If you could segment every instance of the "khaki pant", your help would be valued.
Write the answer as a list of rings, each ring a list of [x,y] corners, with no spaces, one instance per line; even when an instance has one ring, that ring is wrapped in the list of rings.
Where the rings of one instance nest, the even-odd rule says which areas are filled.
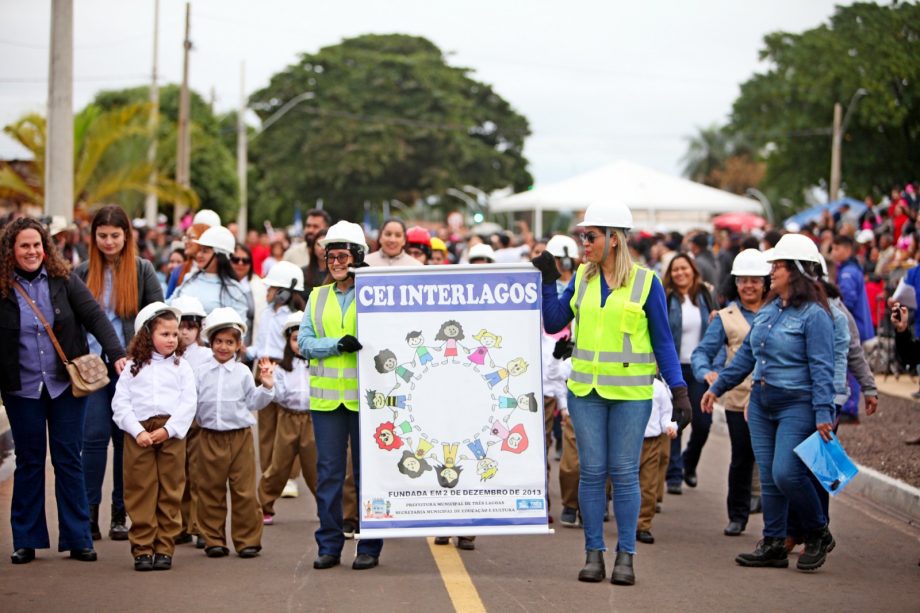
[[[663,502],[666,483],[666,475],[668,466],[670,461],[671,441],[670,437],[664,432],[660,437],[661,443],[659,449],[659,473],[658,488],[656,498],[656,502]]]
[[[197,481],[194,475],[196,457],[200,428],[194,420],[185,438],[186,444],[186,459],[185,463],[186,479],[181,501],[182,533],[193,534],[199,534],[200,532],[197,521],[197,508],[198,504]]]
[[[299,465],[303,468],[304,480],[315,498],[316,493],[317,477],[316,472],[317,454],[311,415],[310,411],[298,412],[290,411],[282,407],[278,415],[272,461],[268,469],[263,472],[259,485],[258,495],[263,513],[274,515],[274,503],[280,495],[290,474],[293,460],[299,457]]]
[[[198,479],[198,522],[207,547],[214,546],[226,546],[227,495],[228,481],[231,501],[231,535],[236,552],[248,547],[261,548],[262,517],[256,494],[256,464],[252,429],[248,428],[226,431],[201,429],[195,474]]]
[[[670,439],[666,433],[655,437],[644,438],[639,467],[639,478],[641,494],[641,504],[637,527],[637,531],[650,531],[654,516],[656,504],[661,487],[665,480],[670,446]],[[662,448],[667,448],[668,452],[662,453]]]
[[[273,402],[257,412],[260,474],[264,474],[268,469],[272,461],[278,417],[281,412],[280,405]],[[301,473],[301,467],[298,456],[294,456],[289,479],[296,479]]]
[[[565,508],[579,509],[578,498],[579,472],[580,468],[574,430],[569,416],[563,416],[562,422],[563,440],[563,451],[559,466],[559,479],[562,503]]]
[[[127,432],[124,441],[123,463],[125,507],[131,520],[129,534],[132,556],[158,554],[173,555],[175,547],[174,541],[182,529],[180,505],[185,481],[186,440],[170,438],[160,444],[142,448]],[[162,427],[168,420],[169,416],[159,416],[140,422],[147,432],[152,432]]]

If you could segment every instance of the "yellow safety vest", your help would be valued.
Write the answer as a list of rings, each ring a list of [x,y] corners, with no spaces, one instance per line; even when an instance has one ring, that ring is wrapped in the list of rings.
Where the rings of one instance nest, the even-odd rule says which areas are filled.
[[[657,369],[646,316],[643,307],[651,288],[654,274],[651,270],[633,264],[627,284],[611,292],[601,308],[601,282],[598,274],[588,282],[585,278],[585,265],[580,266],[576,274],[575,285],[576,290],[570,303],[575,319],[575,346],[572,357],[572,372],[567,383],[569,389],[577,396],[584,397],[594,390],[602,397],[609,400],[644,400],[653,398],[653,382]]]
[[[314,411],[332,411],[344,404],[347,409],[358,412],[359,406],[357,360],[357,353],[345,353],[321,359],[311,359],[309,368],[310,378],[310,408]],[[328,284],[314,289],[310,296],[308,306],[317,338],[327,337],[336,338],[356,333],[356,305],[353,300],[343,315],[339,301],[334,292],[334,284]]]

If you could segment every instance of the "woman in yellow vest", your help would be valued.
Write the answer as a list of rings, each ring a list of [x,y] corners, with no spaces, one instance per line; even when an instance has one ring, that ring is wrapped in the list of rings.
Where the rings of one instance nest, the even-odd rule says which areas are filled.
[[[735,257],[731,272],[732,284],[726,287],[726,296],[731,302],[714,317],[698,346],[693,350],[691,358],[693,374],[699,382],[711,385],[718,377],[717,358],[724,348],[724,367],[729,364],[750,330],[755,316],[763,304],[768,291],[771,267],[764,254],[755,249],[746,249]],[[728,478],[727,506],[729,521],[723,533],[728,536],[738,536],[744,531],[751,510],[753,471],[756,464],[745,413],[749,402],[751,390],[751,377],[747,376],[741,384],[723,395],[722,399],[731,442],[731,457]]]
[[[310,405],[317,450],[317,486],[316,497],[320,526],[315,534],[319,553],[313,564],[315,569],[327,569],[338,565],[344,544],[342,496],[346,472],[346,454],[350,439],[355,486],[360,491],[357,353],[362,347],[356,336],[356,312],[353,268],[363,266],[367,247],[363,231],[359,225],[344,220],[332,225],[320,243],[324,248],[327,268],[334,282],[316,288],[311,292],[298,337],[298,344],[303,355],[310,362]],[[368,569],[377,566],[383,542],[379,539],[361,539],[357,546],[357,555],[351,567],[356,570]]]
[[[553,334],[575,319],[575,333],[571,375],[568,381],[568,406],[577,441],[580,466],[579,501],[586,541],[586,564],[579,574],[580,581],[599,582],[605,578],[603,520],[606,504],[605,482],[611,478],[618,535],[617,552],[611,583],[631,586],[635,581],[633,561],[640,504],[639,463],[645,428],[650,416],[653,393],[652,383],[658,369],[672,390],[675,417],[683,426],[690,420],[690,403],[668,323],[664,291],[654,272],[632,263],[625,234],[632,226],[632,214],[624,204],[603,202],[590,205],[580,226],[586,261],[559,297],[554,282],[559,275],[552,255],[546,252],[532,261],[542,274],[542,302],[545,331]]]

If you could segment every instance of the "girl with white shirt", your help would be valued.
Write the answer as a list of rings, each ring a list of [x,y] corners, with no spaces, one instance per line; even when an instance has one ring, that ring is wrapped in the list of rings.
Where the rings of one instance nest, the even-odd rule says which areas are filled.
[[[285,342],[284,355],[274,372],[275,382],[275,403],[279,408],[271,465],[263,473],[259,486],[259,498],[262,509],[264,524],[269,525],[273,524],[274,503],[281,494],[291,473],[292,462],[298,458],[302,467],[305,480],[311,492],[316,495],[316,472],[317,454],[309,401],[309,363],[302,355],[297,344],[297,336],[304,313],[297,311],[289,315],[284,324],[281,335]]]
[[[699,344],[708,326],[712,314],[717,308],[716,302],[691,256],[681,252],[672,258],[662,280],[667,299],[669,325],[679,358],[683,377],[687,384],[692,413],[691,420],[691,433],[685,449],[681,455],[681,435],[671,441],[671,455],[667,472],[667,491],[672,494],[682,493],[681,480],[691,488],[697,486],[696,469],[712,423],[712,416],[701,411],[700,401],[707,388],[705,381],[698,381],[693,375],[691,365],[691,354]]]
[[[211,312],[205,320],[203,333],[208,340],[213,354],[211,359],[198,367],[195,373],[198,387],[196,419],[201,429],[193,468],[198,496],[197,521],[205,542],[205,552],[208,557],[223,557],[229,553],[226,543],[227,498],[228,481],[232,504],[231,535],[235,549],[241,558],[254,558],[261,549],[262,519],[256,493],[256,461],[251,427],[256,423],[251,413],[261,409],[274,399],[272,365],[268,360],[260,364],[261,385],[256,388],[251,371],[239,361],[246,325],[234,308],[220,307]]]
[[[654,544],[654,538],[651,532],[652,521],[656,512],[656,505],[660,488],[665,476],[665,472],[668,462],[670,441],[677,438],[677,423],[671,420],[672,412],[672,404],[669,390],[661,380],[657,378],[653,381],[653,395],[652,410],[645,430],[640,462],[640,477],[641,503],[636,536],[637,541],[649,544]]]
[[[118,381],[112,402],[114,422],[125,432],[124,451],[124,495],[126,508],[132,523],[128,534],[136,571],[167,570],[171,568],[176,538],[181,531],[180,504],[185,482],[186,434],[194,418],[197,398],[194,374],[189,363],[181,359],[183,351],[178,339],[179,310],[158,301],[148,305],[139,312],[135,321],[135,335],[128,348],[129,360]]]

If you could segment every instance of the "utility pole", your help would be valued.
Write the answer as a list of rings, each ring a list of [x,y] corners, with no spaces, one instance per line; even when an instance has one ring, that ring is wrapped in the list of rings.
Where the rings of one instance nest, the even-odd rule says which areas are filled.
[[[73,0],[52,0],[50,42],[47,138],[45,153],[44,202],[44,214],[64,216],[68,223],[73,220],[74,206],[74,137],[73,112]]]
[[[245,243],[247,231],[248,217],[247,179],[248,157],[248,146],[245,119],[245,115],[247,107],[247,97],[245,91],[245,63],[241,61],[240,74],[240,105],[238,113],[237,134],[237,167],[239,194],[239,209],[237,223],[238,228],[237,237],[240,243]]]
[[[189,54],[192,44],[190,38],[190,3],[186,3],[185,34],[183,45],[184,52],[182,85],[180,91],[179,118],[176,169],[176,182],[187,188],[190,187],[190,149],[191,145],[189,127],[189,117],[190,109],[188,79],[189,73]],[[176,204],[174,210],[174,225],[178,226],[184,211],[182,205]]]
[[[842,135],[842,105],[836,102],[834,106],[832,140],[831,165],[829,192],[829,202],[834,202],[838,199],[838,195],[841,178],[841,157]]]
[[[151,166],[151,171],[148,181],[151,190],[146,194],[145,203],[145,218],[148,228],[155,227],[157,222],[157,212],[158,206],[157,195],[152,191],[156,183],[157,171],[156,161],[158,129],[159,100],[158,81],[158,42],[159,20],[159,0],[154,0],[155,9],[154,22],[153,52],[152,75],[150,94],[151,110],[148,125],[151,140],[148,148],[147,157],[148,162]]]

